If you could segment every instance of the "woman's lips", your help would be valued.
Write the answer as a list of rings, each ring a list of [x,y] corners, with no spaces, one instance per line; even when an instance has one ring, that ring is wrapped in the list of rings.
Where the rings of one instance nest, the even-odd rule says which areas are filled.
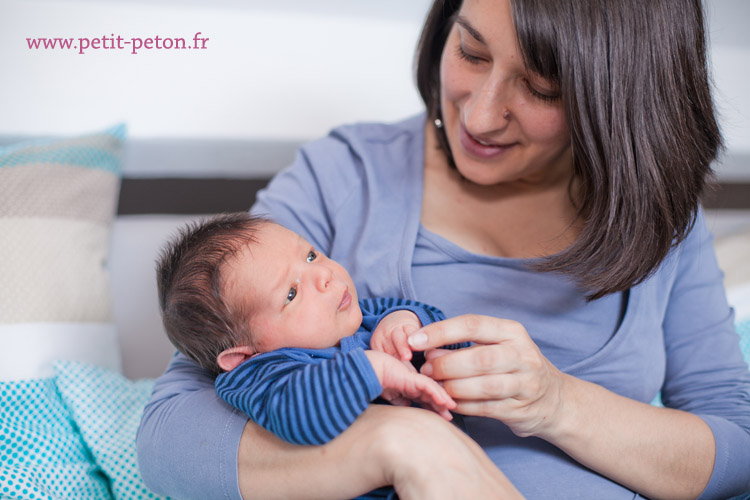
[[[348,308],[352,301],[352,299],[351,294],[347,291],[349,290],[345,290],[338,308],[338,311],[342,311]]]
[[[482,141],[470,134],[464,126],[460,124],[460,143],[462,147],[469,155],[482,159],[492,158],[502,154],[513,146],[513,144],[505,145],[488,143],[487,141]]]

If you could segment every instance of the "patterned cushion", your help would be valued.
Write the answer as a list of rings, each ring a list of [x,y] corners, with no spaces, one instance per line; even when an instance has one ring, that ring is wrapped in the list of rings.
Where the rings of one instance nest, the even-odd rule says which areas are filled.
[[[3,278],[3,285],[0,289],[0,323],[52,321],[110,321],[111,307],[106,265],[110,225],[115,212],[119,188],[119,157],[126,129],[121,125],[102,133],[67,140],[31,141],[14,146],[0,147],[0,235],[0,274]]]
[[[130,381],[118,373],[96,366],[77,362],[60,362],[55,364],[57,375],[57,386],[86,445],[91,452],[94,461],[107,477],[115,500],[122,500],[159,498],[147,489],[140,477],[137,461],[135,438],[143,409],[149,398],[154,384],[153,380]]]

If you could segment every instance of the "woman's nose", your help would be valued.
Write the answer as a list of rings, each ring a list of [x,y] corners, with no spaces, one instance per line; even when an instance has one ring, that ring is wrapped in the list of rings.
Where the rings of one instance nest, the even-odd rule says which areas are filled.
[[[474,92],[471,100],[464,108],[463,122],[470,132],[474,134],[488,134],[504,128],[508,123],[510,115],[509,108],[511,99],[509,85],[501,77],[493,75],[488,76]]]

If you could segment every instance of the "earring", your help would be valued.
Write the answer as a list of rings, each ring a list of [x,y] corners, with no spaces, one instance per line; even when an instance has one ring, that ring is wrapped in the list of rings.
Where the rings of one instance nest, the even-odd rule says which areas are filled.
[[[443,128],[443,123],[441,119],[440,118],[436,118],[434,121],[434,124],[436,128],[441,129]]]

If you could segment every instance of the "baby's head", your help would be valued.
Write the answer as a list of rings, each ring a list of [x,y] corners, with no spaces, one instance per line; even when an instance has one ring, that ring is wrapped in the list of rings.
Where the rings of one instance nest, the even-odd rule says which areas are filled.
[[[176,348],[213,372],[229,371],[253,355],[284,347],[325,348],[337,345],[340,339],[356,332],[362,318],[353,282],[343,267],[316,251],[303,237],[273,222],[243,212],[219,215],[183,228],[161,253],[157,268],[157,279],[163,320],[168,336]]]

